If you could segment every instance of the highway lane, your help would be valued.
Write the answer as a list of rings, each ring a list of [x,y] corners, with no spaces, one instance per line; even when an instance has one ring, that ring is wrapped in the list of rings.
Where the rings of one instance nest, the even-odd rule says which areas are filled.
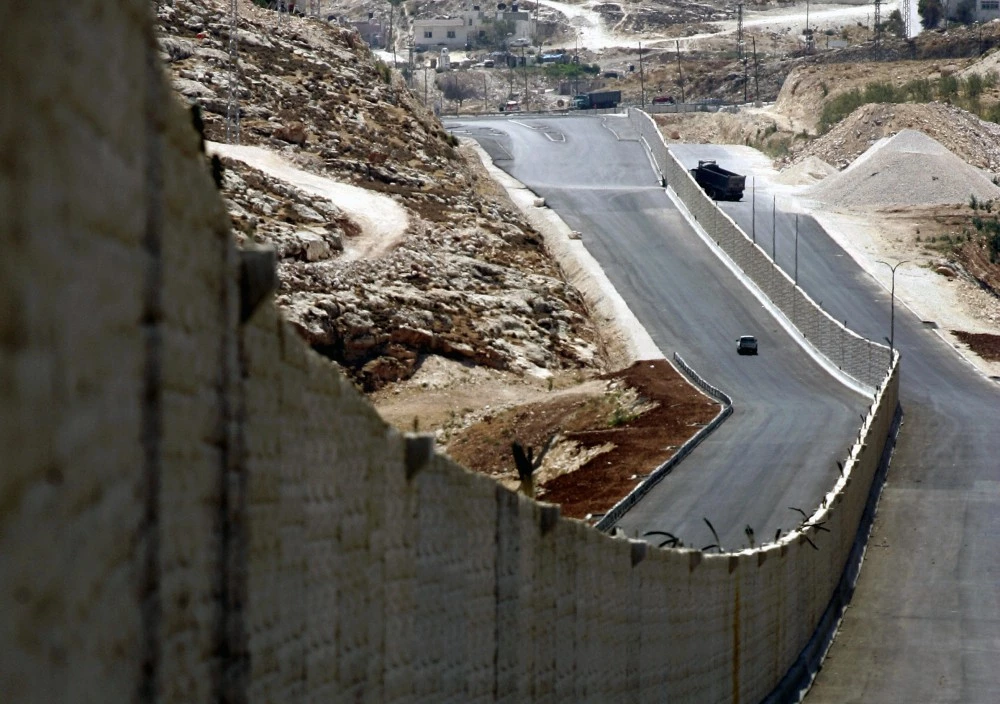
[[[775,321],[697,236],[659,187],[644,151],[622,117],[447,122],[455,133],[477,138],[499,165],[544,198],[572,228],[582,231],[584,242],[659,346],[669,355],[676,350],[709,380],[734,397],[735,414],[619,523],[630,534],[650,529],[670,530],[690,545],[702,547],[715,542],[703,518],[711,520],[726,548],[737,548],[748,543],[743,529],[751,525],[759,543],[796,526],[802,518],[790,506],[811,512],[837,476],[836,460],[845,456],[869,400],[849,390],[827,375]],[[734,348],[740,334],[757,334],[762,352],[758,357],[739,357]]]
[[[826,662],[806,700],[807,704],[853,702],[1000,702],[1000,483],[1000,388],[977,372],[926,325],[897,301],[894,342],[901,352],[901,397],[904,419],[858,587]],[[799,282],[829,312],[869,338],[878,339],[889,336],[889,294],[868,276],[810,219],[799,218]],[[707,157],[753,170],[740,148],[686,145],[674,151],[687,166]],[[775,233],[779,264],[787,271],[794,269],[794,259],[782,255],[794,251],[794,216],[779,211]],[[771,196],[766,187],[757,192],[757,236],[770,252]],[[749,231],[753,207],[748,199],[741,203],[724,203],[722,207]],[[906,276],[906,264],[895,275]]]

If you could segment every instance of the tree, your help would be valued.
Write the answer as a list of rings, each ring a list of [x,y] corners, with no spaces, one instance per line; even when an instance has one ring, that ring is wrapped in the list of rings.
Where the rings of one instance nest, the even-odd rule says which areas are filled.
[[[484,30],[485,33],[484,40],[488,47],[498,50],[506,51],[508,49],[509,37],[515,33],[516,27],[514,21],[500,18],[491,20],[487,19],[483,22],[486,26]]]
[[[960,23],[965,25],[969,25],[976,21],[976,4],[975,0],[963,0],[955,6],[954,19]]]
[[[943,6],[941,0],[919,0],[917,9],[921,19],[921,24],[924,29],[933,29],[939,24],[943,17]]]
[[[887,20],[882,25],[885,31],[889,32],[896,36],[896,37],[905,38],[906,29],[900,11],[897,9],[890,12]]]
[[[458,103],[458,111],[461,110],[462,104],[465,100],[480,97],[477,86],[473,85],[466,74],[458,74],[453,72],[452,74],[440,77],[436,80],[437,87],[441,90],[444,98]]]

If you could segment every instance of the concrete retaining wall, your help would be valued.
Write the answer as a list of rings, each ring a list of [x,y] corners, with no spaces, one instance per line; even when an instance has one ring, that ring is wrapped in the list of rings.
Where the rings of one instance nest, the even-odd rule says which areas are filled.
[[[267,301],[243,322],[239,307],[252,291],[187,114],[168,99],[148,21],[146,0],[79,0],[49,14],[2,12],[0,178],[0,470],[0,692],[15,702],[411,702],[754,702],[770,692],[807,641],[843,568],[896,403],[897,373],[887,374],[840,482],[815,517],[829,532],[808,528],[760,550],[727,555],[661,550],[610,538],[433,455],[425,438],[404,438],[385,425],[354,387],[302,343]]]
[[[870,389],[880,383],[890,362],[890,351],[888,347],[859,336],[834,319],[806,295],[783,270],[776,266],[760,247],[725,213],[709,198],[669,150],[651,117],[642,111],[631,109],[628,116],[647,146],[662,176],[709,235],[817,350],[846,374]]]

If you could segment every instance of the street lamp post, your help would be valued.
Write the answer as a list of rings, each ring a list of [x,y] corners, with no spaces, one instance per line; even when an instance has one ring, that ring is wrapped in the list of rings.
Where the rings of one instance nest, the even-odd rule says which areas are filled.
[[[794,280],[796,287],[798,284],[798,238],[799,234],[798,225],[798,213],[795,216],[795,234],[794,257]]]
[[[890,351],[894,350],[894,298],[895,274],[898,267],[905,263],[907,263],[911,260],[903,260],[894,265],[893,265],[881,260],[877,260],[877,262],[889,267],[892,273],[891,280],[891,289],[890,320],[890,336],[888,339],[890,346]]]
[[[776,265],[776,195],[773,195],[772,200],[772,263]]]

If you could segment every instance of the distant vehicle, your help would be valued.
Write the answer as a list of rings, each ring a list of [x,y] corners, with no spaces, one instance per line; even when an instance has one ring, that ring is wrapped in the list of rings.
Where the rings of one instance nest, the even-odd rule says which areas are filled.
[[[738,338],[737,349],[738,354],[743,355],[747,354],[756,355],[758,354],[758,343],[756,337],[748,335],[745,335]]]
[[[671,96],[658,96],[653,98],[652,103],[655,104],[675,104],[675,99]]]
[[[605,78],[614,79],[618,79],[619,75],[617,71],[606,71],[601,75]]]
[[[485,59],[482,63],[483,68],[494,68],[495,64],[494,60],[490,59]]]
[[[499,112],[520,112],[521,109],[519,103],[516,101],[507,101],[507,102],[499,106]]]
[[[586,94],[574,96],[573,100],[575,109],[600,109],[615,108],[621,101],[621,91],[594,91]]]
[[[696,182],[712,200],[720,200],[741,201],[745,186],[745,176],[727,170],[717,165],[714,160],[699,160],[697,168],[689,170]]]

